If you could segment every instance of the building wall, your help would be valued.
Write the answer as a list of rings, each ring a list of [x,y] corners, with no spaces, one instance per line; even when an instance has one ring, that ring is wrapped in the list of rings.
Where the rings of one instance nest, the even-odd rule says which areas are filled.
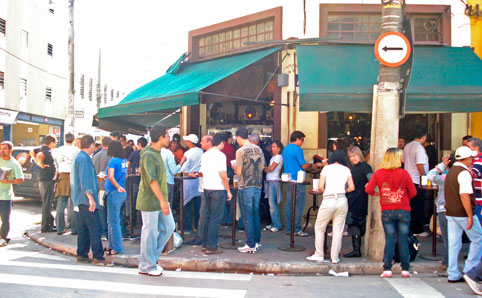
[[[1,11],[6,13],[6,32],[4,44],[8,52],[0,62],[0,69],[4,64],[5,74],[5,83],[4,98],[0,101],[1,107],[24,112],[61,119],[65,119],[66,109],[66,97],[67,51],[67,38],[65,10],[64,5],[50,5],[48,1],[38,1],[28,0],[22,1],[4,0],[0,2]],[[27,79],[27,95],[21,95],[20,79]],[[28,32],[28,47],[22,43],[22,30]],[[46,100],[46,87],[52,88],[52,100]],[[53,46],[53,56],[48,56],[46,47],[49,43]],[[54,13],[49,12],[49,9],[54,9]]]

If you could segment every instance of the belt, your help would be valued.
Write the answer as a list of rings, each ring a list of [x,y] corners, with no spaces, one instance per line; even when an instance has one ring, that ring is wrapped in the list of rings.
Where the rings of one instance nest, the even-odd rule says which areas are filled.
[[[333,194],[323,195],[323,199],[331,199],[346,198],[346,194],[344,193],[337,193]]]

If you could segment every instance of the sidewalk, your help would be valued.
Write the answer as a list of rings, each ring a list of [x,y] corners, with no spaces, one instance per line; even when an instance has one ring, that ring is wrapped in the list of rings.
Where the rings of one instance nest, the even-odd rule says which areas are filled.
[[[343,244],[341,262],[335,265],[323,263],[309,262],[305,258],[314,252],[314,236],[312,231],[306,230],[310,232],[310,237],[295,237],[295,243],[305,247],[306,251],[298,252],[288,252],[277,249],[280,244],[289,244],[289,236],[283,231],[276,233],[268,231],[262,231],[261,243],[262,247],[257,254],[243,254],[233,250],[223,249],[223,254],[209,255],[202,253],[200,246],[184,245],[165,256],[160,256],[159,265],[168,270],[205,271],[251,273],[266,274],[304,274],[308,275],[325,274],[331,269],[337,272],[347,272],[358,275],[367,275],[382,274],[382,262],[376,262],[362,258],[343,258],[342,255],[351,251],[351,236],[343,236]],[[32,241],[60,252],[72,255],[76,255],[77,236],[69,235],[58,235],[54,233],[40,233],[40,227],[35,227],[24,232]],[[411,273],[433,273],[440,269],[440,262],[421,259],[420,256],[431,254],[431,237],[419,238],[420,250],[418,256],[411,264]],[[132,241],[123,241],[125,254],[108,257],[118,265],[137,267],[139,255],[139,239]],[[231,243],[231,227],[220,227],[219,244]],[[237,245],[242,246],[245,235],[243,231],[237,231]],[[442,240],[438,237],[437,242],[438,254],[442,249]],[[400,267],[397,263],[393,268],[394,273],[400,273]],[[467,251],[467,244],[464,244],[462,251]],[[463,252],[458,262],[463,262]],[[328,244],[331,244],[331,237],[328,237]],[[190,235],[186,235],[185,239],[189,239]],[[108,242],[103,242],[105,248]]]

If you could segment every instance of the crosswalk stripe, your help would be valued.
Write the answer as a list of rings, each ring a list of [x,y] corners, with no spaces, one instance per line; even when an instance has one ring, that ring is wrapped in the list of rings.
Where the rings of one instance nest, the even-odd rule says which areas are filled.
[[[0,266],[19,266],[33,268],[39,268],[80,271],[95,272],[118,274],[138,275],[138,270],[133,268],[113,267],[104,267],[69,264],[52,264],[28,262],[10,261],[0,261]],[[195,279],[221,280],[234,281],[251,281],[251,275],[243,274],[219,273],[180,271],[169,271],[165,270],[163,274],[164,277],[178,278]]]
[[[183,296],[184,297],[220,297],[241,298],[246,296],[246,290],[215,289],[211,288],[188,287],[166,286],[157,286],[141,284],[125,283],[86,280],[80,279],[56,278],[36,276],[11,274],[4,274],[0,273],[0,283],[47,287],[92,290],[141,295],[139,294],[150,295]]]
[[[405,298],[428,298],[426,297],[435,298],[442,298],[446,297],[432,287],[427,284],[423,281],[417,278],[386,278],[385,280],[396,290]]]

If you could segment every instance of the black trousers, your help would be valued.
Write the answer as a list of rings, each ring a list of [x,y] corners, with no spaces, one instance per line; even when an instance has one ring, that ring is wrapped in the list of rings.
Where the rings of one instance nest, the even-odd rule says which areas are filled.
[[[39,186],[41,195],[42,205],[41,231],[44,232],[54,225],[54,218],[51,212],[53,208],[54,189],[55,185],[55,180],[49,181],[40,181]]]
[[[410,200],[411,212],[411,216],[410,231],[414,234],[419,234],[423,232],[424,212],[425,191],[420,189],[416,184],[417,190],[417,195],[413,198]]]

